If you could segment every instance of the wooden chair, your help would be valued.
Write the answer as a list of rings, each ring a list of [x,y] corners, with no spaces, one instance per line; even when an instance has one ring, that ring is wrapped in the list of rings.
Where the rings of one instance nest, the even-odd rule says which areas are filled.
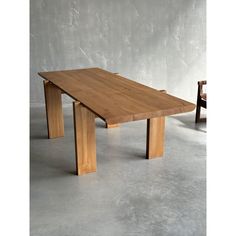
[[[200,119],[201,106],[202,107],[207,108],[207,93],[204,93],[203,88],[203,86],[207,84],[207,81],[205,80],[203,81],[198,81],[198,86],[197,99],[196,112],[195,123],[197,123],[201,121],[206,121],[206,119]]]

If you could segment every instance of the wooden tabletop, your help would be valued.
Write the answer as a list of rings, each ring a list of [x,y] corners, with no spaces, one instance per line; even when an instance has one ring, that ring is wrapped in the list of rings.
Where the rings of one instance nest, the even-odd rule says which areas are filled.
[[[40,72],[39,75],[52,83],[62,90],[72,98],[80,102],[85,106],[92,111],[109,124],[112,124],[125,122],[151,118],[159,116],[165,116],[179,113],[188,112],[194,110],[195,106],[194,104],[168,94],[162,93],[157,90],[125,78],[121,76],[104,70],[99,68],[89,68],[87,69],[70,70],[62,71]]]

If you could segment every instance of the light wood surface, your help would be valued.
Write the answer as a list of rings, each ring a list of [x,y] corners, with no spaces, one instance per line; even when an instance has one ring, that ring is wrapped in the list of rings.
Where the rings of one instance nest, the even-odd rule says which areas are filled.
[[[74,99],[81,102],[85,106],[109,124],[114,124],[138,120],[170,115],[194,110],[195,105],[176,97],[161,92],[157,90],[125,78],[119,75],[97,68],[88,68],[90,69],[69,70],[65,71],[43,72],[39,73],[39,75],[48,80]]]
[[[106,128],[109,128],[107,129],[112,128],[116,128],[120,126],[119,124],[110,124],[106,123]]]
[[[74,125],[75,144],[76,156],[76,171],[78,175],[81,175],[86,174],[92,172],[96,172],[96,145],[95,122],[95,115],[89,110],[80,103],[78,102],[73,102]]]
[[[48,134],[48,138],[55,138],[64,136],[64,120],[62,106],[61,94],[61,90],[59,89],[49,81],[44,81],[44,90],[45,96],[46,112],[47,120]]]
[[[152,118],[147,120],[147,129],[146,154],[146,158],[148,159],[152,159],[156,157],[160,157],[163,156],[164,152],[164,144],[165,124],[165,117],[158,117],[156,118]],[[165,90],[158,90],[163,93],[167,93],[167,91]]]
[[[108,128],[115,128],[120,127],[120,124],[116,123],[118,124],[107,124],[107,122],[105,127]],[[167,91],[162,89],[163,90],[158,90],[163,93],[167,93]],[[117,74],[119,73],[114,73]]]
[[[159,157],[163,156],[164,152],[164,143],[165,123],[165,117],[155,117],[157,118],[152,118],[147,120],[147,134],[146,153],[146,157],[149,159],[156,158],[154,157]]]

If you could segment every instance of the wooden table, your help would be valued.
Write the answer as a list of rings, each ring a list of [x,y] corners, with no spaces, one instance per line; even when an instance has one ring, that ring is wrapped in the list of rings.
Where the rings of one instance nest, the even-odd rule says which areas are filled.
[[[74,127],[75,135],[76,163],[76,170],[78,175],[80,175],[96,171],[96,151],[95,128],[95,118],[99,117],[105,121],[108,127],[115,127],[120,123],[133,121],[147,119],[147,130],[146,155],[148,159],[163,156],[164,148],[164,140],[165,116],[186,112],[194,110],[195,105],[179,98],[170,95],[125,78],[121,76],[98,68],[45,72],[40,72],[39,75],[44,78],[44,86],[47,120],[48,134],[48,138],[55,138],[64,136],[64,123],[62,107],[61,94],[65,93],[75,100],[73,104]]]

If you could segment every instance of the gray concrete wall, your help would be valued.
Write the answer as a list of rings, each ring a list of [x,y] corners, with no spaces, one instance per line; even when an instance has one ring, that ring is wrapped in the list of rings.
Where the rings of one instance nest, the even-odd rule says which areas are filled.
[[[206,8],[205,0],[78,0],[31,0],[30,18],[31,26],[30,38],[31,42],[30,52],[31,56],[30,79],[31,106],[43,105],[44,101],[42,81],[36,74],[40,71],[57,70],[88,67],[100,67],[110,71],[117,72],[131,79],[158,89],[167,89],[169,93],[176,95],[194,102],[196,98],[196,82],[205,78],[206,71],[205,66],[206,38],[205,34]],[[64,103],[70,103],[70,99],[64,97]]]

